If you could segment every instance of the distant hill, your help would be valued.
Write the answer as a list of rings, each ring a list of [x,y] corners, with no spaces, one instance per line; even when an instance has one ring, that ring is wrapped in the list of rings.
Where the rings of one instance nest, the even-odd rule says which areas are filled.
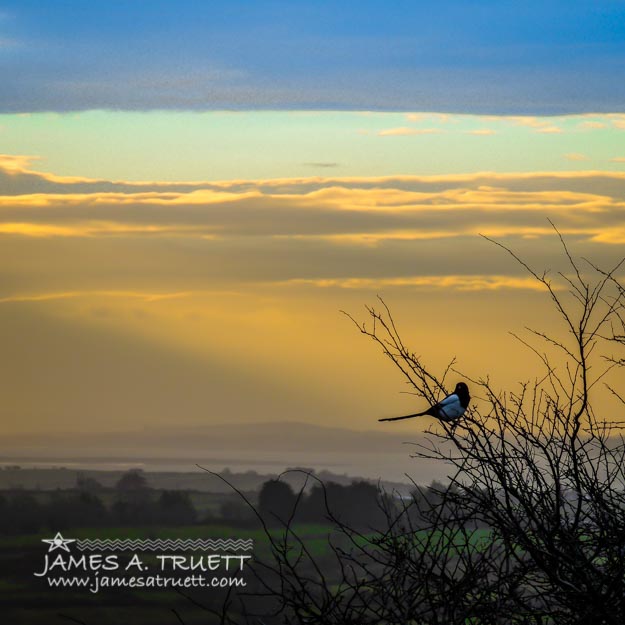
[[[309,451],[314,450],[331,452],[370,451],[393,451],[407,439],[407,435],[381,431],[359,431],[343,428],[322,426],[298,422],[265,422],[267,423],[222,424],[199,426],[158,426],[131,431],[102,433],[74,432],[52,432],[41,434],[24,434],[5,437],[0,445],[0,453],[8,453],[20,449],[31,452],[49,452],[57,448],[75,447],[76,450],[105,451],[109,453],[123,449],[141,449],[144,456],[147,450],[167,450],[179,452],[183,449],[205,450],[212,449],[239,451]],[[408,437],[415,441],[423,441],[423,435],[418,431]]]

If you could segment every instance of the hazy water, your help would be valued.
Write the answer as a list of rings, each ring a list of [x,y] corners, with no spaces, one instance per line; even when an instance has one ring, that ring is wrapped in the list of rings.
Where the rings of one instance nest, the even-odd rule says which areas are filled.
[[[427,483],[445,476],[444,466],[419,459],[409,458],[409,448],[404,453],[382,454],[346,453],[308,453],[294,452],[277,454],[269,452],[251,453],[242,452],[232,453],[191,454],[186,457],[166,455],[155,455],[148,457],[136,454],[113,457],[94,454],[78,455],[76,449],[68,450],[55,449],[51,454],[33,454],[25,450],[12,449],[0,453],[0,466],[19,465],[24,468],[65,468],[77,470],[125,470],[137,468],[153,472],[195,472],[198,464],[211,470],[219,471],[227,467],[235,472],[255,471],[259,473],[278,473],[289,467],[305,467],[358,477],[407,482],[406,473],[419,483]]]

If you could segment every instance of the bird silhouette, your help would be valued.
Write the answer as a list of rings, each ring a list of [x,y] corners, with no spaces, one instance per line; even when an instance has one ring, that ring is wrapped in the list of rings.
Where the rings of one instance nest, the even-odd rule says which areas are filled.
[[[441,401],[431,406],[423,412],[397,417],[379,419],[380,422],[385,421],[394,421],[428,415],[435,417],[442,421],[451,422],[461,417],[465,412],[470,400],[469,391],[467,385],[463,382],[459,382],[456,386],[454,392],[446,397]]]

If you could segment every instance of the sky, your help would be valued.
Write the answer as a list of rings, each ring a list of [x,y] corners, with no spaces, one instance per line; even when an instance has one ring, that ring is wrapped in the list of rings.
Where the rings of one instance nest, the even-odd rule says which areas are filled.
[[[153,425],[298,421],[366,430],[379,428],[377,419],[417,408],[402,379],[341,311],[366,320],[365,306],[384,296],[411,348],[438,371],[456,356],[459,376],[490,376],[505,389],[538,375],[534,356],[509,334],[531,326],[554,331],[558,326],[547,296],[515,261],[482,234],[508,245],[538,270],[567,271],[553,221],[575,252],[606,268],[617,262],[625,248],[625,3],[396,2],[212,2],[19,2],[0,2],[0,270],[0,414],[3,433],[125,430]]]
[[[625,45],[625,3],[616,0],[567,2],[559,0],[517,2],[494,0],[424,2],[411,0],[314,1],[218,0],[212,2],[151,0],[59,1],[4,0],[0,5],[0,55],[3,79],[2,112],[70,111],[100,109],[125,110],[169,109],[173,110],[238,109],[409,110],[493,114],[548,114],[620,111],[625,90],[622,79]]]

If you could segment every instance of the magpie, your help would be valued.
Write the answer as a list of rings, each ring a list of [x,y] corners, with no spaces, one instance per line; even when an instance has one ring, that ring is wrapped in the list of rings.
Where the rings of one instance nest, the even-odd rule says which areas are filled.
[[[437,418],[442,421],[451,422],[461,417],[465,412],[470,400],[469,391],[467,385],[463,382],[459,382],[456,386],[454,392],[446,397],[441,401],[431,406],[426,410],[422,412],[398,417],[378,419],[381,421],[393,421],[411,418],[426,415],[430,415]]]

